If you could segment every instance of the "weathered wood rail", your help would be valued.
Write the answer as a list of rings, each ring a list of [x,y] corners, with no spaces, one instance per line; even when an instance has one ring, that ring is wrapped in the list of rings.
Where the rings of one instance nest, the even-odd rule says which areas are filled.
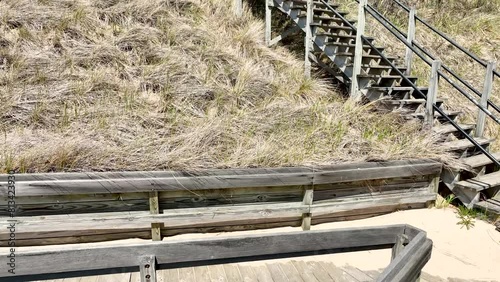
[[[23,281],[92,275],[108,273],[127,272],[140,270],[141,281],[156,282],[156,270],[190,266],[215,264],[312,255],[387,248],[393,248],[392,261],[377,279],[377,281],[416,281],[419,277],[422,269],[430,258],[432,249],[432,241],[426,237],[426,233],[409,225],[392,225],[380,227],[352,228],[335,230],[292,232],[203,239],[136,243],[117,245],[103,245],[90,247],[72,246],[60,246],[56,249],[40,250],[28,247],[21,250],[16,254],[16,272],[15,276],[7,272],[1,272],[0,281]],[[0,256],[6,257],[8,250],[0,251]]]
[[[131,238],[152,238],[157,241],[162,237],[183,233],[228,231],[288,226],[301,226],[307,231],[312,224],[367,217],[403,209],[424,207],[435,200],[441,167],[440,163],[429,160],[406,160],[402,161],[345,164],[332,166],[265,169],[234,169],[181,172],[169,171],[155,172],[60,173],[15,175],[15,191],[16,215],[13,219],[9,217],[7,201],[8,175],[0,175],[0,194],[4,200],[0,204],[0,247],[6,246],[10,235],[8,228],[10,219],[16,220],[16,246],[27,246],[104,241]]]

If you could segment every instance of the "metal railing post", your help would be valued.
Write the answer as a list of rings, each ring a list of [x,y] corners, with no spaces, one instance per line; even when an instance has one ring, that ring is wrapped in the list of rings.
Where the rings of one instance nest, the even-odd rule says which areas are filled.
[[[412,46],[413,46],[413,42],[415,38],[416,26],[416,18],[415,20],[416,13],[416,9],[412,7],[409,13],[409,20],[408,27],[407,42]],[[405,75],[410,75],[411,73],[412,61],[413,56],[413,52],[410,47],[406,47],[405,62],[405,64],[407,68],[405,72]]]
[[[305,43],[304,74],[306,78],[310,78],[311,76],[311,63],[309,58],[309,54],[312,49],[312,34],[311,25],[313,18],[313,0],[307,0],[306,21],[306,35],[304,45]]]
[[[356,41],[354,57],[353,70],[352,74],[351,83],[350,95],[351,99],[358,100],[361,98],[357,76],[361,74],[361,70],[363,50],[363,42],[362,37],[364,33],[366,21],[365,13],[366,13],[365,9],[367,5],[367,0],[360,0],[358,8],[358,24],[356,34]]]
[[[427,96],[426,106],[425,123],[427,126],[432,127],[434,122],[434,105],[436,101],[438,89],[439,76],[438,72],[441,66],[441,61],[437,60],[433,60],[431,74]]]
[[[234,0],[235,10],[235,14],[237,17],[241,17],[243,12],[243,7],[242,0]]]
[[[266,46],[270,46],[271,38],[271,8],[269,4],[270,1],[274,1],[272,0],[265,0],[266,2],[265,9],[265,40]]]
[[[486,69],[486,73],[483,92],[480,101],[480,105],[487,109],[488,105],[488,101],[490,97],[492,92],[493,80],[493,73],[496,67],[496,62],[488,62]],[[486,113],[480,109],[479,109],[476,127],[474,135],[476,137],[483,137],[485,128]]]

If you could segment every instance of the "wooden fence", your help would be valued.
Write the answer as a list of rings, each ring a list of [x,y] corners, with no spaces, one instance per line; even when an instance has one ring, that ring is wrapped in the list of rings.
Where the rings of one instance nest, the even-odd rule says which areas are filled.
[[[0,194],[4,200],[0,204],[0,247],[6,247],[11,234],[8,228],[14,219],[16,228],[15,237],[16,246],[29,246],[103,241],[131,238],[151,238],[159,241],[161,237],[184,233],[229,231],[288,226],[301,226],[307,231],[312,224],[368,217],[403,209],[424,207],[435,200],[442,164],[429,160],[406,160],[402,161],[358,163],[319,167],[206,170],[183,172],[170,171],[154,172],[59,173],[15,175],[15,218],[9,217],[7,200],[8,192],[8,175],[0,175]]]

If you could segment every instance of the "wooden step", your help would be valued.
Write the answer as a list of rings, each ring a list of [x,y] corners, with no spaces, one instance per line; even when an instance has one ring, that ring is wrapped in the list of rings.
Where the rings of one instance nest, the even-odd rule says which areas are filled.
[[[484,211],[488,214],[500,215],[500,202],[499,200],[491,199],[487,199],[489,200],[479,202],[474,204],[474,207]],[[500,221],[496,228],[498,232],[499,230],[500,232]]]
[[[459,111],[444,111],[445,114],[453,120],[455,118],[463,112]],[[423,113],[415,113],[411,115],[413,116],[412,117],[423,119],[425,118],[425,114]],[[443,121],[444,121],[448,120],[443,117],[442,117],[440,113],[435,111],[434,116]]]
[[[463,139],[454,141],[446,142],[440,144],[444,147],[449,151],[464,150],[468,148],[474,147],[474,144],[472,143],[467,139]],[[494,139],[480,138],[474,138],[479,144],[483,146],[489,144],[494,141]]]
[[[433,131],[436,133],[441,134],[447,134],[459,131],[452,125],[450,124],[444,124],[446,125],[441,125],[437,127],[433,127]],[[472,124],[457,124],[465,131],[469,131],[474,129],[476,125]]]
[[[326,24],[315,22],[311,23],[311,26],[315,26],[326,30],[339,30],[354,31],[351,27],[347,26],[334,25]]]
[[[494,163],[486,156],[487,155],[482,154],[479,155],[470,157],[462,159],[463,163],[473,168],[481,167],[487,165]],[[500,152],[496,152],[491,154],[497,159],[500,159]]]
[[[496,171],[498,172],[495,172],[479,176],[466,180],[457,182],[454,187],[456,187],[473,190],[476,191],[482,191],[487,189],[492,188],[500,187],[500,171]]]
[[[382,103],[387,104],[403,105],[418,104],[425,104],[427,100],[423,99],[384,99],[379,101]]]

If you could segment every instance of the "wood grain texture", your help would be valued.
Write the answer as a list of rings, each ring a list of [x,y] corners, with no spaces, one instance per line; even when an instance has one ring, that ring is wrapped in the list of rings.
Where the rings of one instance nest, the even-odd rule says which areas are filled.
[[[248,235],[244,237],[226,237],[183,241],[131,243],[118,246],[97,246],[87,247],[73,246],[61,250],[42,251],[19,249],[16,257],[24,263],[16,267],[16,272],[20,275],[55,273],[74,271],[129,267],[137,267],[139,257],[146,255],[155,255],[158,265],[191,262],[203,262],[212,260],[229,259],[236,261],[240,259],[257,259],[267,255],[281,255],[291,256],[295,253],[326,251],[335,252],[344,252],[352,248],[366,248],[389,247],[395,243],[396,235],[402,233],[406,227],[405,225],[393,225],[384,227],[362,228],[355,228],[321,231],[306,231],[259,235]],[[1,250],[0,255],[7,255],[6,250]],[[75,257],[81,258],[75,261]],[[0,277],[8,275],[4,273]]]
[[[85,173],[79,174],[71,173],[37,174],[25,175],[21,174],[16,176],[16,197],[83,194],[135,193],[139,192],[160,191],[195,191],[205,189],[223,189],[245,187],[283,186],[320,184],[411,176],[434,174],[439,174],[442,164],[429,160],[406,160],[400,161],[373,163],[360,163],[314,168],[288,168],[266,169],[209,170],[197,172],[141,172],[119,173]],[[0,175],[0,195],[4,197],[7,195],[7,175]]]

